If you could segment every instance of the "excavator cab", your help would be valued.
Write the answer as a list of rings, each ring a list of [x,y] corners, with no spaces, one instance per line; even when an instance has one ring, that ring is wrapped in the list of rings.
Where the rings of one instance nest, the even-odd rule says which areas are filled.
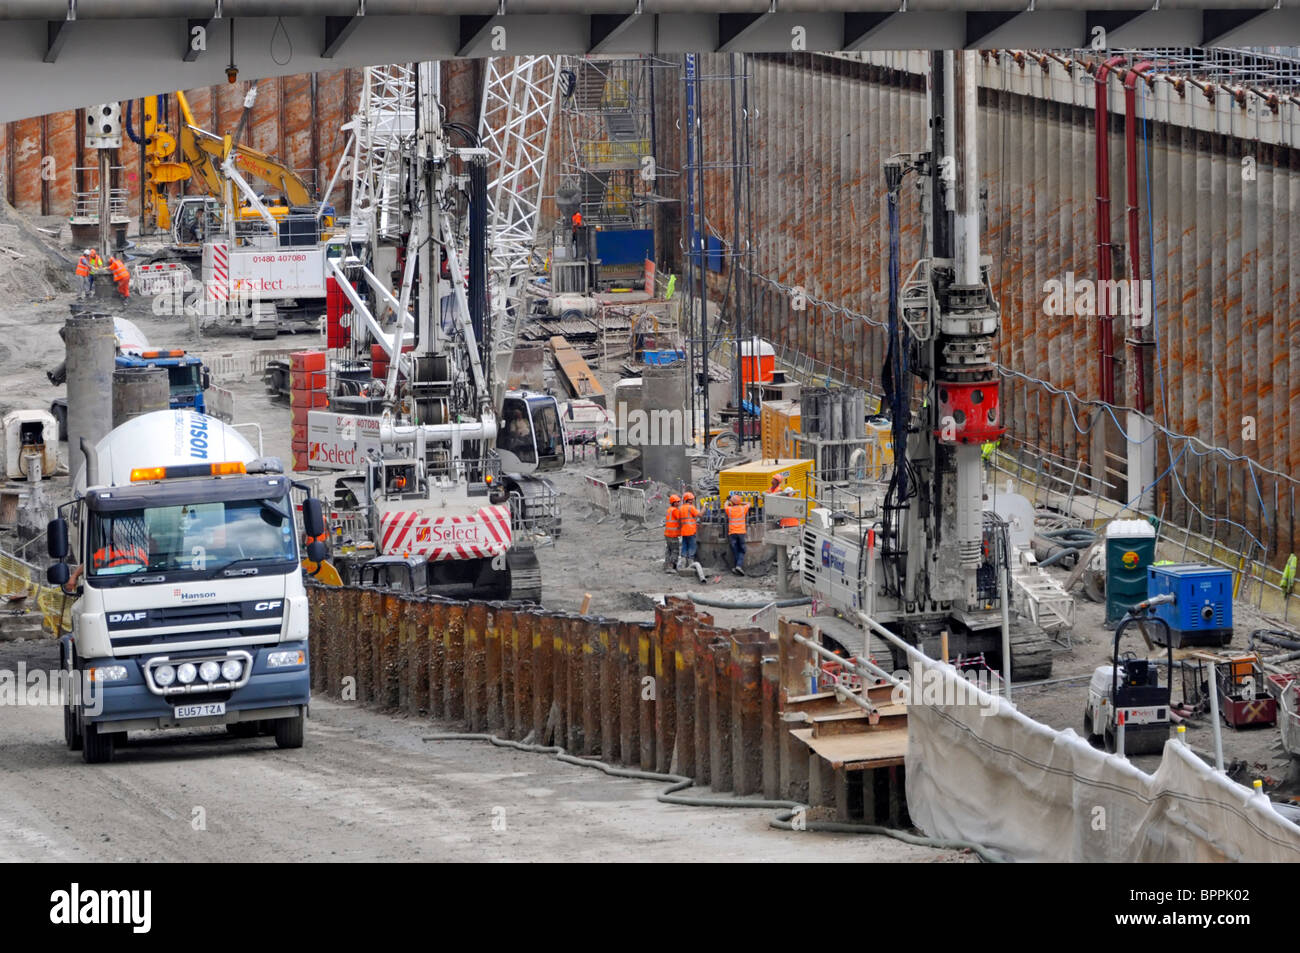
[[[503,472],[524,475],[561,469],[565,461],[566,442],[557,401],[552,396],[525,392],[510,392],[505,395],[496,444],[496,448]]]
[[[183,196],[171,212],[172,224],[172,238],[175,245],[188,246],[200,246],[221,229],[221,216],[220,205],[215,198],[204,196]]]

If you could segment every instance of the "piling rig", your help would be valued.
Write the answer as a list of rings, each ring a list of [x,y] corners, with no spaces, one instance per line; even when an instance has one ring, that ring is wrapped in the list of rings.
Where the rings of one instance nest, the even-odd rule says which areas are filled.
[[[892,157],[885,165],[890,227],[889,342],[882,377],[885,409],[892,421],[895,462],[887,481],[846,492],[819,491],[820,505],[811,509],[802,535],[804,590],[845,614],[864,613],[935,657],[946,639],[948,654],[965,663],[1002,669],[1009,653],[1010,673],[1018,680],[1046,677],[1051,671],[1050,641],[1039,626],[1010,612],[1013,578],[1032,573],[1036,586],[1056,586],[1034,563],[1032,554],[1011,545],[1008,523],[984,507],[983,449],[1001,436],[999,382],[992,349],[1001,316],[989,282],[990,259],[981,255],[974,54],[933,52],[929,80],[930,133],[928,151]],[[899,199],[905,179],[914,173],[923,221],[923,255],[899,287]]]
[[[388,143],[382,171],[383,221],[362,207],[340,254],[327,260],[327,274],[349,301],[352,347],[378,345],[389,370],[367,390],[379,413],[343,414],[332,410],[309,413],[310,463],[344,460],[351,469],[336,484],[336,505],[349,517],[348,529],[370,539],[375,555],[365,569],[366,580],[449,595],[540,600],[541,578],[535,545],[559,532],[557,495],[549,482],[536,474],[563,466],[565,442],[557,401],[549,395],[507,390],[495,376],[487,288],[488,261],[486,152],[473,141],[463,149],[450,146],[439,102],[436,62],[415,66],[412,129]]]

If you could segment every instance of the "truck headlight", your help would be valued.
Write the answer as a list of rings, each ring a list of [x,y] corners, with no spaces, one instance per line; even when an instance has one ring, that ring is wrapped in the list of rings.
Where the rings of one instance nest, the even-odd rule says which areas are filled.
[[[153,677],[156,684],[160,687],[166,688],[172,684],[176,679],[176,670],[172,665],[164,664],[153,669]]]
[[[268,667],[282,667],[302,665],[305,664],[305,653],[300,650],[294,651],[282,651],[270,653],[267,657],[267,661]]]
[[[195,680],[197,673],[196,667],[191,663],[186,662],[180,665],[177,671],[177,679],[183,684],[187,685],[191,683]]]
[[[236,659],[227,659],[221,666],[221,674],[224,679],[228,681],[236,681],[242,673],[242,663]]]
[[[127,668],[122,665],[95,666],[88,670],[90,681],[95,682],[111,682],[125,680],[128,676]]]
[[[220,674],[221,668],[220,663],[210,660],[202,663],[199,669],[199,677],[204,681],[209,683],[216,681]]]

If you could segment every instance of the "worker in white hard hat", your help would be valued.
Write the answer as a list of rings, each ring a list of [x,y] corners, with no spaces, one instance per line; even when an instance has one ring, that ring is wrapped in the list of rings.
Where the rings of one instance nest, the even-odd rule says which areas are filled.
[[[80,280],[82,298],[89,298],[93,292],[94,279],[96,271],[104,269],[105,265],[97,250],[93,248],[86,248],[79,259],[76,268],[76,274]]]

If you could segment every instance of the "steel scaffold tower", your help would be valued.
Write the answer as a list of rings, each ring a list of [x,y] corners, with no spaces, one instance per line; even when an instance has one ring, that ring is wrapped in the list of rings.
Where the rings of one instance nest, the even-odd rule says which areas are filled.
[[[386,66],[366,68],[357,115],[352,125],[355,145],[353,172],[353,220],[363,222],[376,239],[396,240],[401,233],[402,215],[401,146],[414,135],[417,71],[413,63]]]
[[[505,381],[519,324],[523,316],[523,294],[532,265],[554,118],[558,73],[558,57],[500,57],[487,59],[479,131],[482,147],[487,150],[490,251],[490,286],[492,294],[493,330],[492,353],[497,366],[496,381]]]

